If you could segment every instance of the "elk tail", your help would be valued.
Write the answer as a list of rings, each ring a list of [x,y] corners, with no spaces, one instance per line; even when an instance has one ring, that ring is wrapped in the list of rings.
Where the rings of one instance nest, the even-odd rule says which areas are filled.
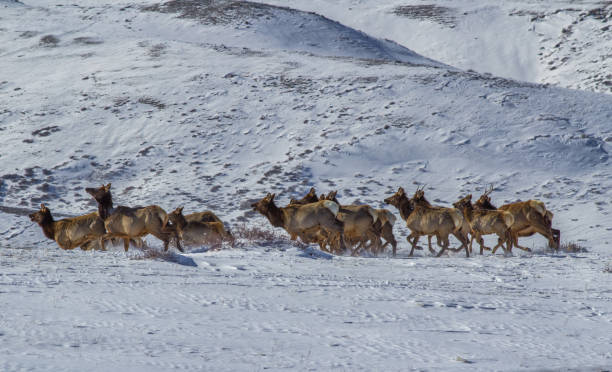
[[[545,216],[547,211],[545,207],[544,203],[538,200],[531,200],[529,203],[529,205],[537,211],[540,215]]]
[[[505,225],[509,228],[514,224],[514,218],[512,214],[507,212],[506,211],[503,215]]]
[[[378,219],[378,213],[372,208],[368,206],[368,213],[372,216],[373,220],[373,223],[376,223]]]
[[[454,208],[451,208],[451,212],[450,214],[453,220],[454,226],[453,232],[455,232],[462,228],[463,221],[463,217],[462,213],[458,210]]]
[[[396,221],[396,216],[391,212],[387,210],[383,210],[385,217],[392,227],[394,225]]]
[[[338,212],[339,212],[340,206],[336,203],[332,201],[326,200],[323,201],[323,206],[330,210],[333,214],[335,216],[337,216]]]

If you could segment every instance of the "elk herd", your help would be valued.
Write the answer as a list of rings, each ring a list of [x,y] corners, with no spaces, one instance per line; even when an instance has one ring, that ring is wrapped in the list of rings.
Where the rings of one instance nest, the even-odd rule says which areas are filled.
[[[425,196],[424,188],[418,188],[410,198],[401,187],[383,202],[396,208],[410,231],[407,240],[411,247],[409,255],[412,256],[421,237],[427,237],[429,251],[439,257],[449,250],[457,252],[463,250],[469,258],[474,240],[478,243],[481,253],[488,249],[494,254],[500,246],[506,253],[511,253],[513,247],[527,251],[531,249],[519,245],[518,238],[538,233],[547,238],[549,247],[559,249],[560,231],[552,228],[553,214],[538,200],[521,201],[495,207],[491,202],[492,187],[488,189],[473,203],[471,194],[462,197],[450,207],[437,206],[429,203]],[[144,244],[142,238],[150,234],[162,241],[166,252],[172,240],[182,253],[184,246],[197,246],[215,244],[234,239],[221,220],[211,210],[184,215],[182,206],[169,213],[156,205],[141,207],[113,206],[110,183],[97,188],[85,188],[86,192],[94,198],[98,205],[98,211],[77,217],[55,221],[49,209],[43,204],[38,212],[29,215],[30,219],[40,225],[46,237],[55,241],[63,249],[104,249],[107,241],[122,242],[126,252],[130,244],[141,248]],[[272,226],[284,228],[292,240],[318,244],[321,250],[335,254],[358,255],[365,252],[375,255],[383,253],[390,244],[394,257],[397,251],[397,242],[393,233],[396,217],[389,209],[374,209],[370,205],[342,204],[338,201],[336,191],[318,196],[313,187],[302,199],[293,199],[284,207],[275,205],[275,194],[269,194],[251,205],[253,210],[266,217]],[[483,235],[497,235],[497,244],[492,248],[485,246]],[[458,248],[451,248],[449,238],[452,234],[460,244]],[[440,248],[438,252],[431,247],[432,236]]]

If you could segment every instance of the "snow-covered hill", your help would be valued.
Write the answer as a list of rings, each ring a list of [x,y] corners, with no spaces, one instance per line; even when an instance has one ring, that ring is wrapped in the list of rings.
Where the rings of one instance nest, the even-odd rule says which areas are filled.
[[[457,67],[525,81],[554,84],[564,87],[612,93],[612,27],[612,4],[608,1],[554,1],[524,0],[516,1],[498,0],[476,1],[469,0],[437,1],[430,2],[397,0],[380,2],[345,0],[308,0],[304,1],[268,0],[263,2],[289,6],[303,10],[317,12],[378,37],[389,38],[426,56]]]
[[[58,329],[45,327],[64,310],[52,310],[48,318],[30,310],[40,300],[45,310],[56,295],[92,313],[107,311],[122,320],[112,322],[101,313],[82,320],[100,332],[98,342],[108,346],[115,330],[131,328],[122,340],[131,345],[138,342],[138,323],[125,318],[130,313],[159,320],[180,315],[151,291],[187,297],[185,319],[171,324],[164,340],[186,346],[184,328],[193,327],[193,338],[211,324],[239,322],[240,310],[221,321],[204,309],[209,301],[230,304],[245,296],[241,290],[227,295],[226,302],[208,299],[254,278],[261,287],[272,277],[289,292],[250,292],[245,317],[253,322],[258,309],[272,314],[255,328],[214,329],[207,337],[244,339],[238,353],[258,352],[252,346],[284,332],[300,334],[300,340],[282,337],[269,344],[274,368],[311,366],[317,369],[356,367],[333,353],[316,350],[299,360],[300,341],[310,345],[320,338],[343,338],[339,318],[369,319],[373,313],[385,314],[374,325],[391,321],[415,343],[394,343],[396,351],[428,346],[443,347],[449,337],[458,343],[451,356],[356,359],[357,368],[372,369],[387,360],[389,369],[463,368],[455,356],[468,355],[480,370],[608,365],[611,356],[597,346],[610,341],[609,269],[612,227],[610,223],[612,175],[609,154],[612,137],[612,95],[520,81],[467,71],[458,46],[468,32],[462,17],[439,15],[435,24],[407,17],[399,3],[381,13],[380,22],[368,17],[380,9],[371,2],[350,2],[355,18],[341,17],[342,2],[305,2],[268,5],[246,2],[174,0],[163,4],[146,1],[89,1],[62,3],[43,1],[0,1],[0,236],[3,283],[17,287],[1,305],[7,320],[0,324],[0,349],[12,356],[3,369],[37,366],[35,357],[18,353],[42,353],[51,369],[78,369],[72,359],[52,358],[54,344],[36,344],[35,337],[71,339],[62,320]],[[537,255],[515,252],[516,258],[453,256],[440,262],[428,257],[419,260],[350,258],[312,259],[289,245],[271,253],[257,246],[222,254],[196,252],[167,261],[135,261],[119,253],[60,252],[24,215],[44,201],[56,216],[82,214],[96,207],[84,188],[112,181],[116,204],[159,204],[168,211],[182,204],[189,211],[212,209],[229,224],[269,225],[249,208],[252,201],[274,191],[281,204],[315,186],[320,193],[338,189],[341,202],[367,202],[377,207],[401,185],[410,190],[422,183],[430,200],[447,205],[470,191],[476,195],[489,183],[495,185],[494,203],[538,197],[553,211],[564,241],[576,241],[590,252],[577,255],[546,255],[543,237],[525,239]],[[344,302],[333,309],[334,290],[319,292],[310,304],[296,300],[295,307],[308,306],[319,315],[295,326],[297,315],[279,305],[301,291],[303,274],[334,270],[335,264],[348,266],[328,280],[331,287],[348,289]],[[570,81],[571,63],[583,63],[578,59],[545,75],[532,64],[512,64],[523,79],[605,91],[605,83],[587,83],[582,72]],[[470,354],[473,342],[483,345],[491,332],[500,334],[493,344],[520,348],[516,357],[533,360],[529,347],[542,333],[549,342],[563,338],[547,356],[525,365],[512,364],[504,346],[498,352]],[[120,354],[117,366],[132,369],[197,369],[207,363],[180,364],[178,354],[151,364],[147,358],[128,364],[129,351],[85,349],[86,365],[95,366],[101,354]],[[492,315],[501,325],[493,331],[467,325],[470,338],[460,340],[441,331],[430,345],[427,341],[436,329],[456,330],[451,326],[480,316],[491,308],[500,309]],[[162,275],[177,275],[177,281],[140,283],[131,276],[107,294],[104,284],[109,277],[125,275],[113,262]],[[405,298],[419,295],[430,298],[410,311],[414,323],[431,316],[429,304],[442,303],[427,331],[413,333],[404,324]],[[437,33],[441,54],[423,52],[424,38],[398,38],[394,29],[403,26],[407,21],[415,33],[448,27]],[[504,69],[505,48],[490,48],[488,42],[473,44],[473,59]],[[544,3],[516,3],[514,18],[494,24],[516,31],[511,22],[528,22],[525,14]],[[364,349],[383,355],[384,336],[373,343],[347,342],[341,354]],[[480,8],[465,1],[482,20],[497,19],[490,14],[508,14],[508,8]],[[101,299],[99,304],[74,295],[80,280],[91,280],[85,289]],[[570,34],[595,54],[605,50],[577,31]],[[399,222],[394,229],[400,243],[400,258],[406,258],[405,229]],[[19,301],[32,288],[57,284],[60,288]],[[19,314],[18,308],[42,324],[34,329],[16,321]],[[143,295],[121,300],[122,285],[140,287]],[[372,298],[368,292],[396,279],[401,285]],[[530,38],[510,45],[531,60]],[[477,315],[457,310],[458,296],[463,298],[460,309],[482,303]],[[197,285],[180,286],[185,278],[202,285],[206,293],[196,298]],[[608,60],[584,67],[605,74]],[[503,284],[474,298],[478,286]],[[484,24],[478,33],[485,39],[497,40]],[[461,272],[430,286],[429,282],[445,276],[456,267]],[[329,330],[303,332],[307,327],[325,327],[326,321],[334,324]],[[397,298],[388,313],[378,302]],[[585,329],[559,330],[577,320]],[[539,322],[561,313],[565,322]],[[465,281],[464,293],[446,284]],[[375,336],[376,326],[360,334],[362,339]],[[549,49],[544,42],[544,53],[561,53],[562,47]],[[202,270],[209,261],[224,268]],[[149,354],[159,340],[138,351]],[[234,354],[220,349],[221,361]],[[546,25],[551,15],[533,21]],[[76,326],[77,338],[89,332]],[[291,364],[282,358],[282,350],[290,354]],[[452,29],[464,36],[447,37]],[[518,346],[524,336],[533,342]],[[327,285],[314,279],[313,287]]]

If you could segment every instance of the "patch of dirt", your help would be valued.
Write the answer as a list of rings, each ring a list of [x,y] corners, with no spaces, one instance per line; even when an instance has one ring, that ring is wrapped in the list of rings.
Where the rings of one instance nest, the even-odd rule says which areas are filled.
[[[31,134],[34,136],[45,137],[50,135],[61,130],[58,126],[49,126],[33,131]]]
[[[39,45],[45,47],[56,47],[60,40],[59,38],[53,35],[46,35],[41,38],[39,42]]]
[[[152,97],[142,97],[138,99],[139,104],[140,103],[150,105],[155,107],[159,109],[163,109],[167,106],[166,105],[158,100]]]
[[[244,1],[214,0],[203,0],[199,1],[193,0],[172,0],[165,3],[148,6],[142,8],[143,11],[149,11],[165,13],[178,13],[180,18],[195,19],[204,24],[211,24],[215,25],[241,22],[245,20],[265,17],[269,17],[273,14],[269,11],[276,7],[264,4],[253,3]]]
[[[73,39],[74,42],[78,44],[87,45],[93,45],[102,44],[103,40],[93,37],[78,37]]]
[[[407,5],[405,6],[398,6],[392,11],[396,15],[401,16],[422,21],[432,21],[453,29],[457,23],[456,14],[458,13],[452,8],[434,5]]]
[[[165,49],[167,48],[165,44],[156,44],[152,46],[151,46],[149,50],[149,55],[154,58],[158,58],[165,53]]]
[[[35,31],[25,31],[18,35],[22,38],[30,38],[35,36],[39,34],[39,32]]]

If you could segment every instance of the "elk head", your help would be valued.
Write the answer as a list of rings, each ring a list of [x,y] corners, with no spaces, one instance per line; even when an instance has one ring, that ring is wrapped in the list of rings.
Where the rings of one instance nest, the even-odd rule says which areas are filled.
[[[401,187],[399,187],[398,191],[393,195],[392,196],[385,199],[384,198],[384,202],[387,204],[392,205],[399,209],[400,207],[400,203],[405,199],[407,199],[404,189]]]
[[[418,201],[425,200],[424,193],[424,191],[425,185],[421,186],[419,186],[415,192],[415,193],[413,196],[413,200]]]
[[[52,218],[50,210],[43,204],[41,204],[41,206],[40,210],[34,213],[30,214],[29,215],[30,220],[39,224],[43,224],[41,223],[51,220],[52,222]]]
[[[179,227],[183,228],[186,223],[186,220],[182,212],[183,212],[184,207],[178,207],[173,211],[167,214],[167,220],[165,224],[166,226],[167,222],[169,222],[173,225],[179,226]]]
[[[487,189],[485,191],[476,202],[475,206],[481,209],[494,210],[498,209],[491,203],[490,193],[493,191],[493,185],[492,185]]]
[[[321,199],[333,201],[334,202],[338,204],[340,204],[337,199],[336,197],[337,193],[337,190],[329,192],[324,198]]]
[[[472,196],[473,195],[469,194],[467,195],[456,202],[454,203],[453,204],[454,207],[462,211],[467,207],[471,207],[471,200]]]
[[[301,199],[292,199],[290,200],[290,204],[306,204],[313,203],[319,201],[319,199],[316,194],[314,187],[312,187],[308,193]]]
[[[98,188],[86,188],[85,191],[93,197],[96,201],[100,202],[104,201],[105,197],[106,199],[110,193],[111,185],[111,183],[108,183],[105,187],[105,184]]]
[[[251,205],[254,211],[256,211],[262,214],[263,215],[267,215],[271,207],[274,206],[274,200],[275,194],[272,194],[268,193],[264,198],[257,202]]]
[[[112,210],[113,206],[112,198],[110,190],[111,188],[111,183],[108,183],[105,187],[105,184],[98,188],[86,188],[85,191],[89,194],[95,199],[98,204],[98,210],[99,214],[102,219],[106,219],[110,213],[110,210]]]

